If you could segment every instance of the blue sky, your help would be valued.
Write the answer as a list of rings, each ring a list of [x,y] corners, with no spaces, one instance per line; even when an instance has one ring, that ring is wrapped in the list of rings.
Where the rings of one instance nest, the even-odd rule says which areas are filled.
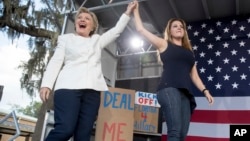
[[[0,32],[0,38],[1,42],[0,47],[0,85],[4,85],[4,87],[2,99],[0,102],[0,109],[11,110],[13,110],[11,106],[11,105],[15,104],[24,107],[28,105],[31,101],[31,99],[24,90],[21,90],[20,85],[19,79],[21,78],[22,70],[21,70],[17,68],[21,61],[26,61],[28,60],[30,56],[29,54],[27,42],[28,38],[27,36],[21,36],[20,38],[13,41],[7,37],[4,33]],[[38,93],[35,99],[39,101]]]

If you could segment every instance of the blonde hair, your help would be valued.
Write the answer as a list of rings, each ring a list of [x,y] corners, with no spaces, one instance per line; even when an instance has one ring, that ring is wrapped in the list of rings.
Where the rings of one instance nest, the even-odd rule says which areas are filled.
[[[82,13],[86,13],[90,14],[93,19],[94,24],[94,28],[93,31],[90,32],[90,36],[97,32],[98,28],[99,25],[98,20],[95,14],[96,13],[94,13],[90,11],[86,8],[84,7],[80,7],[77,12],[75,16],[75,20],[76,20],[78,16]]]
[[[182,40],[182,43],[183,47],[192,51],[192,46],[189,39],[187,32],[186,24],[185,21],[179,18],[173,18],[169,20],[166,27],[164,31],[164,39],[167,41],[171,41],[169,42],[173,43],[173,41],[171,37],[172,37],[171,34],[170,29],[172,25],[172,24],[174,21],[178,21],[182,23],[184,30],[184,36]]]

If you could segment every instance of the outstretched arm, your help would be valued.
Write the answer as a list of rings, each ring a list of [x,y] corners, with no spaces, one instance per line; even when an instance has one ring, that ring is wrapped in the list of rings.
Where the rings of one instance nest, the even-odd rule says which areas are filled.
[[[135,25],[138,32],[139,32],[151,42],[157,49],[161,52],[165,50],[167,46],[167,41],[164,40],[164,39],[157,36],[153,34],[146,29],[145,29],[141,20],[141,18],[139,12],[139,5],[138,1],[135,0],[136,6],[134,10],[134,15]]]
[[[207,90],[205,86],[199,76],[197,70],[196,65],[194,65],[191,71],[190,76],[192,81],[195,85],[206,97],[210,105],[211,103],[211,106],[214,102],[214,100],[212,96],[209,91],[210,90]]]
[[[115,26],[104,33],[103,33],[99,39],[99,43],[98,41],[100,47],[103,48],[107,46],[109,44],[117,39],[124,30],[128,23],[130,19],[130,15],[134,9],[135,8],[135,4],[134,2],[130,2],[128,5],[126,10],[119,19]]]
[[[134,1],[129,3],[125,12],[126,15],[130,16],[131,13],[134,9],[136,5],[136,3]]]

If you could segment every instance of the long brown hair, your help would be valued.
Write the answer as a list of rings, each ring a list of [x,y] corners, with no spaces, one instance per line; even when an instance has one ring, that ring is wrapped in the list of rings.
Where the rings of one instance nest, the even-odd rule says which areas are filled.
[[[182,39],[182,43],[183,47],[188,49],[192,51],[192,46],[189,39],[187,32],[186,24],[185,21],[179,18],[173,18],[169,20],[166,27],[164,31],[164,39],[167,41],[169,41],[173,43],[173,41],[171,37],[170,29],[172,25],[172,24],[174,21],[178,21],[182,23],[184,30],[184,37]]]

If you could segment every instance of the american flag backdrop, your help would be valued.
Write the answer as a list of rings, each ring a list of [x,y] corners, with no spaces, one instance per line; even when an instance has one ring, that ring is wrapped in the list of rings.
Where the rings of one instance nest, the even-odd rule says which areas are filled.
[[[203,94],[195,88],[193,91],[196,98],[197,106],[192,118],[188,135],[187,141],[229,141],[230,134],[229,127],[232,124],[246,124],[250,125],[250,16],[246,17],[233,17],[221,19],[201,21],[187,24],[188,34],[192,44],[196,60],[198,72],[203,82],[215,98],[215,102],[213,106],[209,106],[207,101]],[[163,134],[166,134],[167,130],[163,124]]]

